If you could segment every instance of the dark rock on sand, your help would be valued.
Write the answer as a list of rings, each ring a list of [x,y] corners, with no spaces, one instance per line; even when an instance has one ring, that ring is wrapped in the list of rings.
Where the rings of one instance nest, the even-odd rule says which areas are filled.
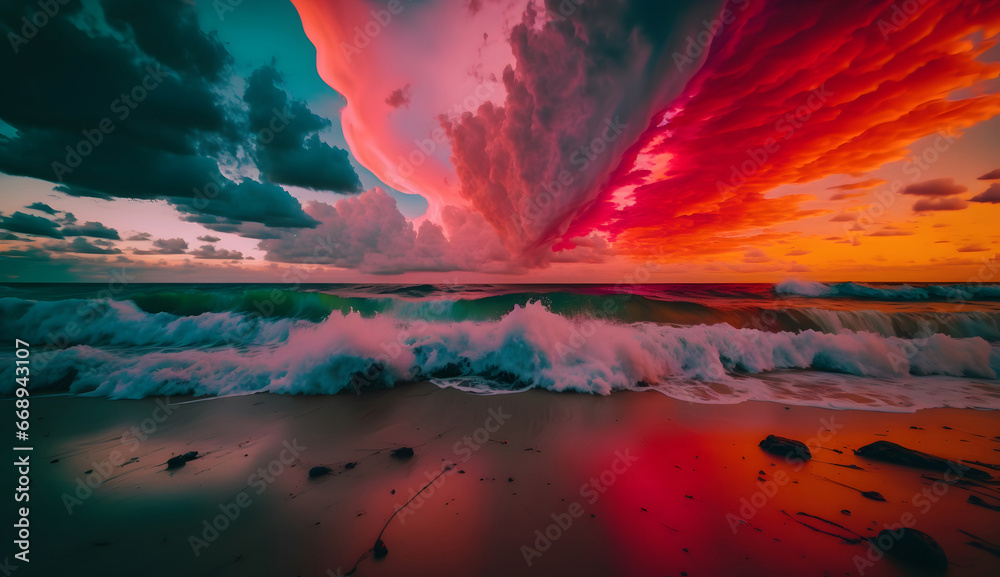
[[[374,558],[378,559],[382,559],[388,554],[388,550],[385,544],[382,539],[378,539],[375,544],[373,550],[373,554]]]
[[[310,478],[314,478],[319,477],[331,472],[331,469],[325,466],[317,466],[310,469],[308,474]]]
[[[806,445],[800,441],[772,435],[768,436],[758,444],[765,451],[774,454],[789,457],[796,457],[804,460],[808,460],[812,457],[811,453]]]
[[[921,569],[925,574],[943,575],[947,569],[948,561],[945,553],[935,540],[925,533],[915,529],[903,527],[895,531],[886,529],[880,532],[873,542],[874,547],[881,549],[900,562],[911,567]]]
[[[391,455],[393,457],[401,459],[406,459],[412,457],[414,453],[413,449],[408,447],[404,447],[392,450]]]
[[[187,462],[198,458],[198,451],[190,451],[181,455],[175,456],[167,460],[167,468],[170,469],[181,467]]]
[[[964,477],[980,480],[990,480],[991,475],[981,470],[965,466],[943,458],[907,448],[888,441],[877,441],[854,451],[856,455],[874,460],[887,462],[911,467],[939,471],[946,471],[953,470]]]

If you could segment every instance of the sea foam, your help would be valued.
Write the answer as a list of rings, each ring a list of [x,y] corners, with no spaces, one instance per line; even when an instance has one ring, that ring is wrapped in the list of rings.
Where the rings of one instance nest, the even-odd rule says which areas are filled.
[[[128,302],[106,302],[98,315],[58,350],[36,349],[32,387],[69,382],[70,392],[119,398],[139,398],[152,395],[224,395],[259,391],[300,394],[331,394],[356,388],[387,387],[405,382],[431,380],[440,384],[473,383],[483,389],[500,392],[536,388],[607,395],[614,391],[652,387],[682,398],[706,382],[728,387],[732,394],[694,395],[704,402],[731,402],[748,398],[787,401],[786,395],[756,379],[791,370],[883,380],[905,399],[906,384],[924,377],[976,379],[993,388],[1000,368],[1000,352],[983,338],[955,338],[940,333],[915,340],[847,330],[829,334],[812,330],[769,332],[725,324],[682,326],[646,322],[628,323],[582,316],[570,317],[555,314],[536,301],[516,307],[496,321],[425,321],[382,315],[334,312],[321,322],[280,318],[264,319],[241,313],[206,313],[188,317],[144,312]],[[38,332],[65,329],[42,308],[15,318],[4,315],[3,328]],[[996,395],[973,401],[972,381],[934,399],[935,406],[1000,406]],[[0,368],[3,392],[9,394],[14,381],[11,367]],[[842,392],[833,385],[812,404],[828,404]]]

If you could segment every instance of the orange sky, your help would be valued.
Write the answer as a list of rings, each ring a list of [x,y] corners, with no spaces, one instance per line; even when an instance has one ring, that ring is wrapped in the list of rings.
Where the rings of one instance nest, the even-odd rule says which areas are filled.
[[[351,161],[374,175],[359,196],[282,185],[315,226],[271,229],[232,217],[230,226],[212,225],[169,197],[79,196],[37,178],[0,175],[1,256],[7,280],[98,280],[119,266],[148,281],[611,282],[772,282],[791,277],[819,280],[996,282],[1000,181],[1000,105],[1000,2],[937,0],[901,6],[887,0],[845,10],[838,2],[723,2],[638,16],[625,7],[579,5],[561,14],[524,0],[489,2],[462,7],[447,3],[294,0],[305,34],[317,48],[317,74],[347,101],[337,117]],[[118,237],[60,234],[88,221],[116,230]],[[427,200],[426,212],[396,206],[399,191]],[[311,247],[332,237],[333,252],[310,261]],[[38,218],[51,219],[57,233],[37,235]],[[35,201],[53,207],[53,213],[26,208]],[[242,178],[262,178],[237,166]],[[165,250],[170,238],[186,246]]]

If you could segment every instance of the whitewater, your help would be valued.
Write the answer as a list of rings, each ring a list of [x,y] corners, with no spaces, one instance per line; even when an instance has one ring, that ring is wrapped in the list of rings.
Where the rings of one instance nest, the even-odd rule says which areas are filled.
[[[501,394],[534,389],[604,395],[627,390],[650,390],[691,402],[728,403],[756,400],[825,407],[907,411],[928,407],[1000,408],[1000,291],[997,286],[828,284],[790,281],[776,285],[447,285],[313,285],[295,288],[258,285],[138,285],[111,297],[92,285],[0,286],[0,327],[7,347],[15,337],[33,343],[32,392],[67,393],[124,399],[160,395],[216,396],[254,393],[335,394],[426,381],[479,394]],[[3,395],[13,392],[13,368],[1,367]]]

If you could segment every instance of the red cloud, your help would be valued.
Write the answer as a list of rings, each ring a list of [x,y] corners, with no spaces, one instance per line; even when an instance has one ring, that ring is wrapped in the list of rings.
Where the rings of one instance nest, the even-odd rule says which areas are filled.
[[[1000,32],[1000,3],[969,0],[914,2],[912,15],[901,14],[899,0],[876,0],[847,8],[838,0],[764,0],[744,3],[710,41],[704,61],[675,67],[671,51],[704,29],[685,30],[683,16],[650,24],[648,12],[636,17],[636,3],[579,4],[567,18],[549,20],[522,1],[476,4],[478,11],[455,10],[444,3],[403,3],[403,12],[373,24],[369,4],[361,0],[294,0],[310,38],[317,46],[320,73],[349,101],[342,115],[345,136],[358,160],[386,183],[429,198],[428,220],[442,224],[452,207],[491,232],[491,246],[500,246],[518,267],[541,267],[559,259],[598,260],[609,251],[674,258],[717,255],[795,236],[774,226],[833,211],[801,205],[814,197],[800,194],[774,195],[775,188],[846,174],[859,179],[886,163],[905,158],[916,141],[940,131],[939,143],[950,147],[959,132],[1000,113],[1000,95],[984,84],[1000,75],[1000,64],[985,61]],[[445,225],[424,223],[417,230],[394,222],[389,236],[399,242],[384,259],[344,254],[337,262],[370,270],[389,270],[412,262],[429,271],[477,265],[455,251],[456,240]],[[402,50],[427,21],[449,28],[454,34],[421,50]],[[958,210],[967,205],[952,192],[918,200],[917,210]],[[872,178],[836,187],[841,194],[879,184]],[[388,110],[405,96],[399,87],[413,81],[410,106]],[[613,138],[602,137],[619,114],[627,128]],[[337,207],[324,223],[351,228]],[[293,257],[300,247],[274,245],[274,256]],[[383,249],[366,242],[344,245],[352,250]]]
[[[705,239],[765,227],[810,215],[798,208],[803,196],[764,197],[765,193],[783,184],[811,182],[835,174],[861,175],[888,162],[905,158],[912,143],[936,132],[953,134],[1000,113],[1000,95],[980,90],[968,98],[954,98],[954,92],[993,79],[1000,73],[1000,65],[979,60],[995,44],[1000,24],[1000,4],[953,0],[924,3],[904,23],[893,19],[894,2],[884,0],[845,8],[836,1],[777,1],[754,3],[713,44],[706,63],[682,95],[656,116],[641,139],[632,147],[595,204],[570,226],[560,247],[572,246],[571,238],[597,228],[609,231],[620,249],[643,255],[658,245],[679,253],[704,243]],[[636,185],[630,206],[619,209],[611,200],[617,190]],[[958,209],[963,200],[939,203],[921,203],[927,210]],[[950,147],[952,136],[941,136],[942,144]],[[659,161],[663,169],[644,169]]]

